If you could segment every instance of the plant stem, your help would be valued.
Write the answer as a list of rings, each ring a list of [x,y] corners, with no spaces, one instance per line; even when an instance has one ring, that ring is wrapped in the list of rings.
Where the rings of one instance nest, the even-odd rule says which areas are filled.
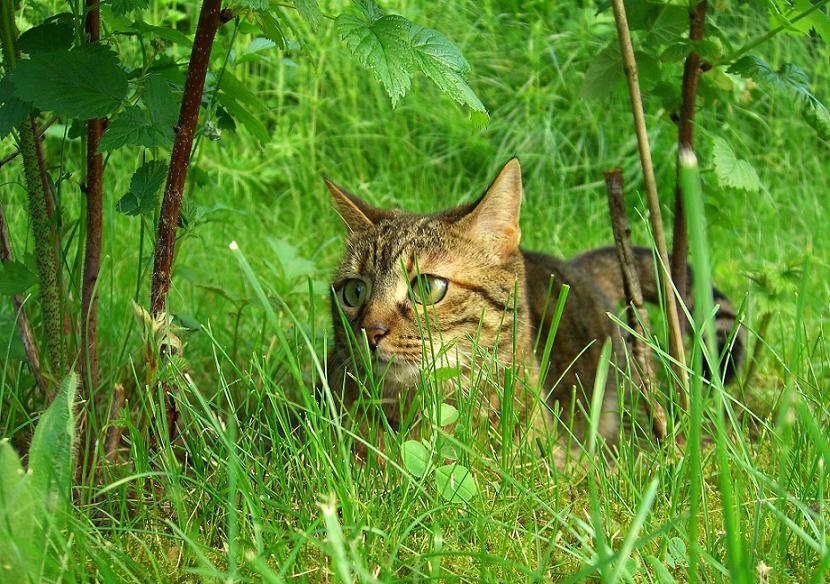
[[[829,0],[820,0],[809,8],[784,24],[780,25],[757,38],[747,43],[726,57],[720,60],[719,65],[728,65],[736,61],[741,57],[756,47],[761,45],[789,27],[825,5]]]
[[[20,295],[13,295],[12,300],[17,316],[17,322],[19,333],[26,357],[27,362],[37,385],[43,395],[46,396],[46,385],[41,373],[39,353],[24,306],[24,298]],[[9,233],[2,207],[0,207],[0,261],[4,263],[12,260],[11,245]]]
[[[165,312],[167,295],[170,287],[176,232],[183,193],[198,116],[211,49],[217,31],[225,16],[220,14],[221,0],[204,0],[200,13],[187,73],[179,119],[175,131],[175,136],[159,220],[154,256],[151,301],[151,314],[155,316]]]
[[[696,95],[701,63],[700,55],[693,51],[686,56],[681,91],[681,103],[678,136],[678,156],[676,164],[676,179],[673,238],[671,262],[671,275],[679,297],[685,301],[687,297],[688,248],[688,238],[685,214],[683,204],[683,195],[680,180],[680,167],[679,152],[685,149],[694,151],[694,123]],[[707,7],[707,0],[700,0],[690,13],[690,40],[697,41],[703,38],[705,16]],[[685,316],[683,322],[685,328]]]
[[[663,441],[667,435],[667,422],[665,412],[655,395],[656,379],[653,367],[652,357],[641,337],[645,335],[644,326],[649,327],[649,317],[644,305],[641,287],[635,264],[624,200],[624,191],[622,170],[618,168],[604,172],[608,197],[611,220],[618,258],[623,278],[623,286],[628,308],[627,312],[629,325],[635,333],[633,338],[632,349],[642,380],[641,389],[645,399],[653,425],[653,431],[658,441]]]
[[[98,381],[97,326],[97,281],[99,276],[102,238],[103,164],[103,155],[97,151],[103,131],[103,119],[92,119],[87,122],[87,161],[85,186],[86,204],[86,237],[82,284],[81,347],[80,357],[82,377],[82,385],[85,398],[91,398]],[[100,38],[100,21],[98,0],[86,0],[87,10],[85,28],[89,44],[97,43]]]
[[[651,225],[659,256],[664,297],[669,328],[670,353],[674,359],[673,368],[681,387],[680,391],[682,406],[688,410],[688,387],[683,340],[669,267],[669,263],[653,166],[644,116],[643,106],[639,86],[636,62],[630,36],[623,0],[612,0],[613,8],[623,62],[628,83],[631,105],[647,196]]]

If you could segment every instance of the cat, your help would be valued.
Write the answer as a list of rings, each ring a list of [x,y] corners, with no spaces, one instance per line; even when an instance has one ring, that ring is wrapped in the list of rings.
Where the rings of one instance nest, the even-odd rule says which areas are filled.
[[[448,363],[467,371],[482,348],[499,362],[520,364],[524,382],[515,385],[512,408],[526,431],[541,436],[555,424],[553,412],[559,411],[577,445],[584,437],[598,363],[605,340],[610,340],[614,365],[625,370],[626,338],[608,316],[623,298],[621,273],[614,248],[606,247],[585,252],[568,261],[520,248],[521,168],[515,157],[506,164],[478,201],[431,214],[414,214],[395,209],[377,209],[325,178],[338,212],[349,230],[345,254],[332,281],[333,347],[330,357],[330,386],[347,410],[366,396],[366,384],[361,382],[369,369],[375,377],[383,377],[382,410],[390,427],[397,430],[415,392],[421,371]],[[744,337],[740,328],[733,336],[736,312],[726,297],[716,290],[718,339],[721,347],[731,340],[731,351],[725,375],[731,377],[743,354]],[[617,376],[611,371],[603,397],[597,432],[608,442],[613,444],[619,432],[622,408],[618,401]],[[565,283],[569,291],[558,326],[548,368],[540,385],[540,365],[544,343],[535,343],[536,336],[546,340],[557,300]],[[645,298],[656,302],[658,287],[651,250],[636,247],[635,258]],[[481,410],[485,416],[497,420],[503,396],[502,388],[489,384]],[[541,398],[548,407],[537,407]],[[355,352],[355,344],[364,350]]]

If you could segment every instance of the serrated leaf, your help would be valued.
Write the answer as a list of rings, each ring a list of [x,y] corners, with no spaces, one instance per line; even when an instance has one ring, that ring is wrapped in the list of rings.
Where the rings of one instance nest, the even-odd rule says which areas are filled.
[[[440,33],[432,29],[416,24],[411,24],[409,30],[409,41],[415,60],[423,74],[435,83],[440,89],[458,103],[478,112],[486,114],[486,108],[466,82],[465,75],[469,70],[469,65],[457,47]]]
[[[751,192],[758,192],[762,187],[760,180],[753,166],[746,160],[738,159],[733,149],[723,138],[713,137],[713,162],[718,182],[722,187],[739,189]]]
[[[478,492],[478,487],[476,482],[470,471],[465,467],[456,463],[445,465],[437,468],[435,472],[436,485],[441,496],[446,500],[453,503],[470,501]]]
[[[88,119],[105,116],[115,110],[126,96],[128,87],[126,74],[121,68],[116,54],[102,45],[86,45],[80,48],[33,54],[30,59],[20,61],[10,75],[16,96],[24,101],[31,101],[39,110],[48,111],[62,117]]]
[[[688,31],[690,25],[688,7],[671,4],[665,4],[659,8],[656,15],[647,26],[648,35],[647,44],[656,43],[665,43],[673,41],[677,39],[684,33]]]
[[[294,0],[294,3],[299,13],[309,24],[313,31],[317,31],[322,16],[316,0]]]
[[[585,74],[580,92],[581,97],[587,99],[598,99],[606,97],[616,89],[625,78],[620,51],[616,43],[610,43],[592,59],[588,69]]]
[[[413,440],[408,440],[403,443],[401,449],[401,455],[404,466],[410,473],[419,478],[423,477],[426,473],[430,462],[430,454],[426,447],[420,442]]]
[[[361,12],[350,9],[337,16],[335,25],[341,37],[351,52],[361,64],[367,67],[384,88],[391,99],[393,106],[406,94],[411,85],[410,68],[413,59],[408,38],[410,23],[407,19],[396,15],[385,15],[372,18]]]
[[[101,139],[99,146],[99,152],[111,151],[126,145],[153,147],[171,145],[174,137],[172,126],[162,126],[153,124],[150,113],[137,106],[129,106],[110,124]]]
[[[63,19],[56,19],[45,22],[22,33],[18,40],[17,47],[22,53],[31,54],[42,52],[50,52],[60,50],[68,50],[72,44],[74,32],[71,23]]]
[[[116,207],[117,211],[131,216],[136,215],[151,215],[158,206],[158,193],[167,176],[167,165],[158,159],[144,164],[135,171],[131,179],[129,191],[119,200]]]
[[[33,105],[29,102],[23,101],[15,95],[14,89],[11,81],[8,75],[0,79],[0,139],[4,138],[10,134],[12,130],[21,124],[33,110]]]
[[[148,76],[144,81],[141,98],[146,107],[153,125],[158,126],[168,126],[172,134],[174,124],[176,123],[179,109],[169,84],[161,75],[152,74]]]
[[[149,0],[111,0],[110,5],[114,14],[118,16],[123,16],[134,11],[147,9],[149,6]]]
[[[18,577],[23,581],[37,581],[32,572],[38,560],[33,556],[32,544],[35,539],[35,511],[29,477],[24,471],[19,458],[7,440],[3,439],[0,443],[0,556],[5,564],[0,569]]]
[[[187,35],[173,28],[153,25],[151,25],[139,20],[134,22],[127,28],[128,32],[135,32],[143,35],[147,35],[151,38],[159,38],[180,46],[191,48],[193,44],[193,40]]]
[[[235,0],[233,3],[234,7],[242,8],[246,8],[255,11],[263,11],[269,9],[269,0]]]
[[[75,422],[74,409],[78,379],[74,372],[67,375],[61,383],[59,391],[52,403],[40,419],[36,427],[29,452],[29,469],[33,494],[39,501],[37,507],[43,511],[44,517],[50,525],[59,526],[63,521],[71,499],[71,488],[73,468],[73,447],[75,436]]]
[[[259,22],[260,28],[265,37],[266,37],[275,43],[281,50],[285,50],[287,47],[287,42],[278,21],[267,11],[262,11],[255,13],[255,19]]]
[[[264,57],[258,54],[261,52],[267,51],[276,47],[276,42],[266,37],[255,37],[249,44],[241,54],[236,58],[235,63],[239,64],[257,59],[261,59]]]
[[[38,282],[38,278],[36,274],[31,271],[22,263],[15,261],[9,261],[0,264],[0,294],[11,295],[21,294],[33,286]]]

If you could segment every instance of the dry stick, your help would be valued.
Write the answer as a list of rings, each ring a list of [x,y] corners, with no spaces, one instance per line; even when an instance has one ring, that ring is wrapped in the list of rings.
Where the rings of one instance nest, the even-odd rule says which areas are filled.
[[[174,257],[176,234],[180,209],[192,148],[212,45],[219,26],[232,18],[231,10],[221,10],[221,0],[204,0],[198,21],[184,88],[179,118],[175,131],[175,136],[160,214],[155,248],[151,298],[151,314],[153,318],[166,317],[166,302],[171,280],[171,271]],[[178,414],[176,404],[166,384],[164,390],[167,405],[168,435],[173,440]]]
[[[198,22],[184,88],[179,120],[175,129],[175,136],[161,209],[154,255],[151,302],[151,314],[155,317],[165,314],[167,294],[169,290],[174,253],[176,232],[183,193],[199,111],[211,49],[216,33],[225,16],[220,14],[220,0],[204,0]]]
[[[681,102],[678,137],[678,153],[685,149],[694,151],[694,128],[695,102],[701,63],[700,55],[692,50],[688,55],[685,61],[681,92]],[[679,178],[680,164],[678,156],[677,165],[674,216],[674,230],[671,261],[671,275],[679,297],[685,301],[687,293],[688,239],[682,192]],[[705,13],[707,8],[707,0],[701,0],[690,13],[690,40],[697,41],[703,39]],[[685,329],[685,318],[683,320]]]
[[[629,88],[629,92],[635,129],[639,147],[649,210],[651,225],[659,256],[659,262],[663,277],[659,278],[662,282],[669,328],[670,352],[674,359],[673,368],[681,386],[681,405],[688,411],[688,385],[682,331],[679,320],[669,268],[668,257],[656,184],[638,80],[637,67],[625,12],[623,0],[612,0],[613,7],[622,57]]]
[[[27,362],[37,385],[41,392],[45,397],[47,388],[40,369],[40,360],[38,351],[27,315],[24,308],[24,298],[20,295],[14,295],[12,299],[16,313],[19,333],[26,357]],[[10,238],[2,207],[0,207],[0,261],[4,263],[12,261]]]
[[[102,238],[103,164],[103,155],[97,152],[103,131],[103,119],[90,119],[87,124],[87,136],[86,177],[84,189],[86,198],[86,239],[82,283],[81,340],[80,357],[82,383],[85,399],[91,399],[98,380],[97,325],[97,282],[100,270]],[[93,44],[100,40],[100,18],[98,0],[86,0],[87,12],[85,26],[88,43]]]
[[[653,425],[653,431],[658,441],[663,441],[667,434],[667,420],[665,412],[655,395],[656,379],[651,355],[642,339],[645,335],[644,328],[650,328],[648,314],[644,306],[641,286],[635,266],[635,261],[630,239],[630,230],[625,208],[622,170],[618,168],[604,172],[606,184],[613,233],[622,276],[624,292],[628,306],[627,315],[628,324],[634,332],[632,350],[639,370],[642,383],[642,389]]]

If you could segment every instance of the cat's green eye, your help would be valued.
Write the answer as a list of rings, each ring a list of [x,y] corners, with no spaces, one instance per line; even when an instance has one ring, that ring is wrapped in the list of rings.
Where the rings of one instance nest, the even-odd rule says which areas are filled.
[[[346,306],[353,308],[360,306],[366,299],[368,288],[367,284],[363,280],[354,278],[356,279],[350,279],[345,283],[342,294],[343,299]]]
[[[425,274],[416,277],[412,280],[411,285],[415,299],[418,303],[428,305],[434,304],[440,301],[445,297],[448,288],[448,284],[447,280],[437,276]]]

